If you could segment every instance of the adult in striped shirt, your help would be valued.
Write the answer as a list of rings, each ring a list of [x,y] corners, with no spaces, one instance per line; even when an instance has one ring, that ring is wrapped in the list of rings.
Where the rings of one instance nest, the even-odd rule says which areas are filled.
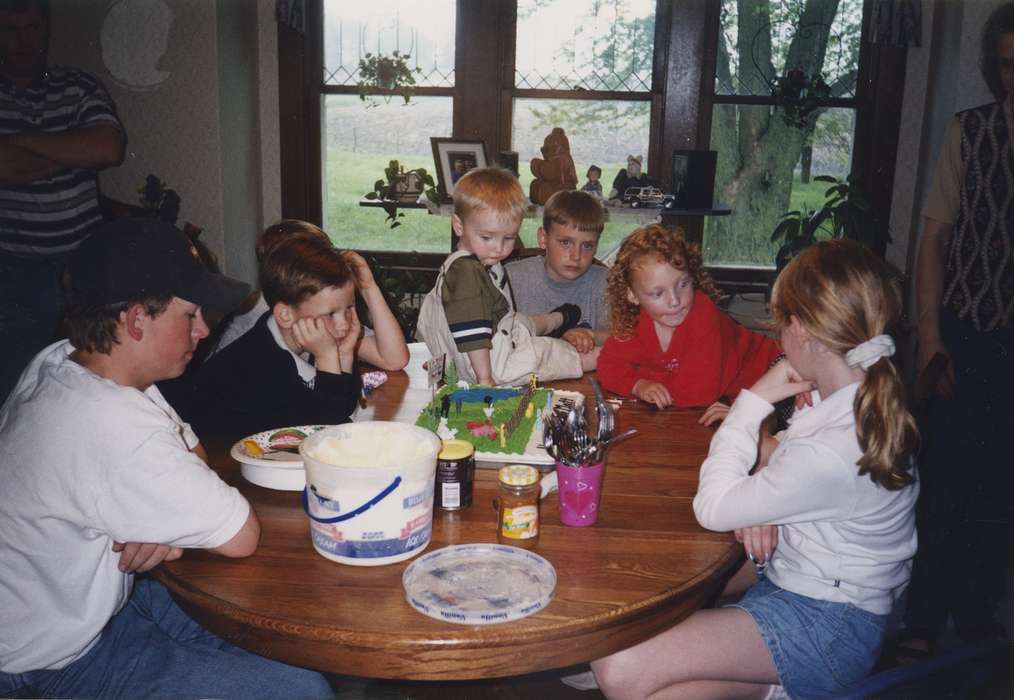
[[[48,66],[49,0],[0,0],[0,334],[4,344],[4,361],[0,363],[0,403],[5,399],[30,357],[54,338],[62,315],[63,296],[60,282],[66,257],[83,240],[91,226],[102,219],[97,196],[97,171],[121,162],[126,140],[113,103],[103,87],[93,76],[73,68]]]

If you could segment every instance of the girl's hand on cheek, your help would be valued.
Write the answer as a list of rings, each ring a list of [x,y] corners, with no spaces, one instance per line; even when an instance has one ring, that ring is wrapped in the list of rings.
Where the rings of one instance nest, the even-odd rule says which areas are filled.
[[[632,393],[635,397],[641,400],[654,405],[659,409],[662,409],[672,405],[672,399],[668,390],[664,385],[660,383],[642,379],[637,381],[633,388]]]
[[[810,380],[804,380],[786,359],[774,365],[751,387],[750,391],[772,404],[789,397],[805,393],[807,397],[803,400],[808,401],[809,392],[815,388]]]

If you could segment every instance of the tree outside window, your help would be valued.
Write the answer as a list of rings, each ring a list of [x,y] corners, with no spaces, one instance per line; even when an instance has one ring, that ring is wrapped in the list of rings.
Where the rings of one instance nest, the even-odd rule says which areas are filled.
[[[705,232],[705,259],[711,265],[772,266],[777,245],[768,240],[782,213],[807,206],[816,207],[824,200],[825,184],[812,182],[812,175],[844,176],[850,171],[856,111],[856,90],[862,22],[862,0],[722,0],[714,94],[711,104],[711,148],[718,152],[715,198],[733,209],[732,216],[708,220]],[[819,72],[831,90],[830,106],[817,109],[804,129],[787,124],[770,91],[776,78],[796,69],[808,79]]]

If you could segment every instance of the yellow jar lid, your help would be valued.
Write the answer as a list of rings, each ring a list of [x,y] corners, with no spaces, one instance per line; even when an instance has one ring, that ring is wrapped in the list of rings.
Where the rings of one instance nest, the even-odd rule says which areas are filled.
[[[498,473],[500,481],[505,484],[519,486],[525,486],[537,483],[539,479],[539,471],[532,466],[519,464],[506,466],[501,468]]]
[[[475,450],[472,444],[464,440],[453,439],[442,441],[442,448],[437,459],[446,460],[454,460],[463,459],[472,456]]]

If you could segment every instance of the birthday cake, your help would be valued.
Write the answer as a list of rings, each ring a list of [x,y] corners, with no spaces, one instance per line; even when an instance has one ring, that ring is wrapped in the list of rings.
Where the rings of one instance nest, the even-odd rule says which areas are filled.
[[[542,445],[543,423],[545,412],[551,410],[566,413],[571,407],[583,405],[583,395],[575,392],[538,388],[533,385],[521,387],[494,387],[459,382],[441,387],[417,418],[416,425],[433,431],[442,439],[456,439],[468,441],[475,447],[477,461],[518,462],[534,464],[553,464],[553,459],[549,457]]]

